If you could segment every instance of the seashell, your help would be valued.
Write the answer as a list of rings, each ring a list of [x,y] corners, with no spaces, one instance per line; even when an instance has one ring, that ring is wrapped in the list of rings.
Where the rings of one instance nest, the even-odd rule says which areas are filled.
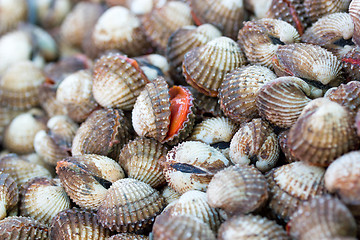
[[[92,154],[87,154],[85,155],[69,157],[57,162],[56,171],[65,190],[71,199],[79,206],[84,208],[96,210],[103,201],[104,201],[107,191],[114,182],[125,177],[125,175],[120,165],[110,158],[104,156]]]
[[[250,120],[258,116],[258,111],[255,102],[256,97],[259,90],[263,84],[276,78],[276,75],[269,69],[262,66],[254,65],[252,66],[246,66],[239,68],[237,68],[227,74],[219,89],[219,100],[220,106],[226,116],[227,116],[232,120],[239,123]]]
[[[320,239],[342,237],[356,237],[356,225],[355,220],[348,209],[346,207],[340,200],[329,195],[324,196],[319,196],[303,203],[292,216],[288,226],[290,235],[292,238],[301,240],[306,239]]]
[[[71,149],[72,142],[77,130],[79,126],[68,117],[69,116],[63,115],[59,115],[53,117],[48,120],[47,125],[50,131],[50,135],[57,145],[67,149]]]
[[[109,228],[111,231],[115,230],[118,232],[134,232],[146,228],[153,223],[155,218],[162,210],[164,206],[164,199],[157,191],[147,184],[131,178],[125,178],[117,181],[110,187],[103,202],[99,207],[97,215],[102,226]]]
[[[252,13],[256,19],[261,19],[266,17],[266,13],[269,11],[272,1],[273,0],[244,0],[243,2],[245,9]]]
[[[139,67],[138,63],[132,59],[119,54],[109,54],[101,57],[96,63],[94,67],[93,92],[93,95],[96,101],[103,107],[108,107],[119,108],[125,110],[131,110],[135,102],[137,97],[143,89],[148,80],[147,78]]]
[[[131,125],[120,109],[99,109],[101,110],[94,111],[79,128],[73,140],[72,147],[72,155],[79,155],[91,153],[108,156],[114,159],[117,158],[122,147],[128,142],[131,137],[130,132]]]
[[[173,189],[167,185],[162,189],[161,194],[164,198],[166,206],[173,202],[179,199],[181,195]]]
[[[215,98],[218,94],[219,88],[224,79],[226,74],[236,68],[246,64],[246,60],[244,55],[239,46],[232,39],[225,37],[220,37],[212,40],[205,45],[191,50],[185,54],[183,64],[183,73],[186,79],[187,83],[202,93]]]
[[[21,62],[14,63],[2,76],[0,80],[0,95],[1,105],[16,109],[22,110],[37,106],[39,104],[39,100],[38,96],[39,92],[39,86],[44,82],[45,78],[41,71],[30,61],[19,61]]]
[[[273,69],[272,59],[276,53],[277,49],[280,45],[288,44],[300,41],[299,35],[295,28],[287,22],[280,20],[268,18],[265,18],[260,20],[254,21],[245,22],[244,27],[239,31],[238,36],[238,42],[245,54],[250,63],[257,64]]]
[[[356,114],[355,119],[355,127],[357,131],[357,135],[360,136],[360,109],[359,109]]]
[[[225,240],[236,239],[240,240],[251,239],[268,239],[268,240],[272,239],[285,240],[289,239],[286,233],[281,226],[270,220],[264,217],[252,215],[236,215],[223,223],[220,227],[218,234],[218,240]]]
[[[16,28],[18,24],[26,19],[27,7],[27,3],[21,0],[10,0],[7,1],[2,1],[0,4],[1,13],[2,13],[0,17],[0,35],[1,35]]]
[[[86,70],[80,70],[67,76],[59,85],[56,91],[56,100],[65,106],[68,112],[68,116],[72,119],[77,122],[83,122],[99,105],[95,100],[92,94],[92,88],[93,82],[92,77],[90,72]]]
[[[162,214],[169,216],[167,217],[180,216],[184,216],[183,215],[192,217],[196,218],[205,223],[209,226],[212,231],[217,232],[218,229],[221,223],[221,219],[220,214],[218,209],[210,206],[207,201],[206,193],[195,190],[190,190],[182,195],[177,201],[171,204],[166,208]]]
[[[17,185],[13,178],[8,174],[1,172],[0,173],[0,220],[3,219],[16,208],[17,208],[17,204],[19,199],[19,193]]]
[[[139,63],[140,67],[151,82],[156,78],[156,77],[153,76],[156,74],[149,74],[149,70],[152,69],[152,70],[156,69],[157,72],[157,78],[160,74],[160,76],[164,76],[164,77],[169,75],[169,69],[170,67],[168,62],[165,56],[157,54],[153,53],[155,54],[148,54],[140,56],[135,57],[134,59]],[[169,85],[169,79],[166,79]]]
[[[225,115],[223,113],[218,102],[218,98],[212,97],[207,96],[199,92],[193,88],[189,86],[189,88],[193,95],[195,99],[194,100],[194,104],[196,107],[196,115],[195,113],[196,118],[196,122],[199,122],[207,118],[212,117],[220,117]]]
[[[264,205],[268,198],[267,183],[265,178],[260,171],[253,166],[241,165],[235,165],[224,169],[215,174],[209,184],[207,191],[207,196],[208,202],[211,207],[215,207],[223,209],[227,213],[231,215],[239,213],[247,214],[254,211]]]
[[[303,202],[315,196],[325,194],[324,177],[325,171],[323,168],[315,166],[302,162],[294,162],[271,170],[265,176],[268,182],[270,199],[269,206],[272,212],[278,217],[287,222],[292,214],[296,211],[297,207]]]
[[[92,34],[92,38],[94,42],[95,46],[102,50],[106,50],[117,49],[122,52],[126,54],[131,56],[135,56],[147,53],[151,48],[150,43],[147,42],[146,37],[141,27],[141,22],[139,18],[128,9],[124,7],[119,6],[115,6],[107,9],[100,17],[97,21]]]
[[[288,143],[288,139],[289,129],[287,129],[280,133],[279,133],[278,137],[279,145],[281,149],[283,154],[285,155],[286,161],[288,163],[296,162],[297,161],[301,161],[295,157],[291,151],[289,146]]]
[[[21,114],[14,118],[8,126],[4,134],[4,146],[10,151],[14,153],[23,154],[30,153],[34,151],[33,143],[35,136],[38,131],[46,129],[46,127],[41,118],[44,118],[44,114],[41,110],[37,109],[33,109]]]
[[[30,163],[42,166],[50,172],[51,176],[55,176],[56,174],[56,172],[54,166],[50,165],[44,161],[44,160],[41,156],[34,152],[33,153],[22,155],[19,157],[24,160],[25,160]]]
[[[130,9],[130,11],[137,15],[142,15],[147,13],[151,11],[154,6],[156,6],[156,3],[158,2],[151,0],[105,0],[106,4],[109,6],[116,6],[121,5],[119,6],[124,6]]]
[[[313,100],[304,108],[302,113],[295,124],[290,129],[288,137],[288,143],[292,153],[299,159],[320,166],[327,166],[338,157],[345,153],[358,148],[359,140],[357,136],[352,122],[352,118],[346,108],[335,102],[333,102],[325,98],[319,98],[314,100]]]
[[[95,212],[87,210],[75,208],[71,208],[58,213],[52,220],[49,235],[51,240],[58,240],[67,239],[72,240],[91,239],[106,240],[110,235],[110,231],[102,226],[98,223],[98,218]]]
[[[353,49],[346,53],[342,59],[341,60],[342,65],[348,81],[357,80],[359,81],[360,79],[360,54],[360,50],[358,46],[355,46]]]
[[[349,13],[352,20],[354,24],[354,30],[353,41],[357,44],[355,45],[359,45],[360,41],[360,14],[359,16],[360,1],[356,0],[352,0],[350,4],[348,10]]]
[[[153,228],[153,233],[154,239],[163,240],[171,239],[186,240],[201,240],[199,239],[215,240],[216,238],[214,234],[208,225],[196,217],[183,215],[176,215],[169,217],[165,214],[163,215],[159,215],[156,219]]]
[[[8,217],[0,221],[0,239],[12,239],[16,240],[25,239],[29,239],[48,240],[48,234],[49,230],[47,226],[29,217],[14,216],[12,217]]]
[[[0,106],[0,145],[3,141],[3,135],[5,131],[7,125],[17,116],[23,112],[20,110],[9,109],[8,107],[4,107]]]
[[[31,217],[36,220],[44,224],[49,225],[53,217],[59,212],[70,207],[70,201],[64,189],[60,184],[60,181],[47,179],[48,178],[34,178],[22,185],[20,205],[20,215],[22,216]]]
[[[165,157],[168,150],[168,148],[160,143],[153,139],[148,139],[139,137],[132,141],[126,144],[122,149],[119,156],[118,162],[122,166],[129,177],[141,181],[150,185],[151,187],[156,188],[165,184],[166,182],[165,178],[162,172],[162,168],[159,161],[160,158]]]
[[[256,99],[256,105],[261,116],[272,124],[282,128],[289,128],[294,124],[300,115],[303,109],[311,100],[309,97],[311,94],[311,89],[307,83],[299,78],[295,77],[282,77],[272,80],[264,84],[259,90]]]
[[[184,55],[193,48],[203,46],[208,42],[216,38],[221,36],[221,32],[217,28],[210,24],[204,24],[197,27],[193,26],[185,26],[180,28],[173,33],[169,38],[167,45],[166,53],[166,57],[169,63],[170,67],[170,73],[180,84],[184,84],[186,82],[183,80],[182,67],[182,63],[184,59]]]
[[[107,239],[108,240],[149,240],[149,238],[148,236],[135,234],[129,233],[122,233],[114,235]]]
[[[277,137],[272,128],[267,122],[261,119],[257,118],[248,123],[242,125],[238,131],[234,135],[230,143],[230,153],[229,153],[231,161],[236,164],[249,165],[247,164],[253,163],[261,171],[268,171],[276,165],[279,155],[280,149],[278,144]]]
[[[163,53],[165,52],[169,37],[171,36],[171,34],[181,27],[189,25],[193,23],[190,11],[190,7],[186,4],[182,2],[178,1],[162,1],[149,12],[144,15],[141,20],[141,25],[146,36],[152,44],[153,46],[157,48],[158,52]]]
[[[166,158],[162,161],[164,175],[170,187],[181,194],[190,190],[195,190],[206,191],[208,185],[212,177],[220,170],[230,165],[230,161],[226,159],[226,157],[217,150],[204,143],[195,141],[186,141],[176,146],[167,153]]]
[[[40,91],[38,96],[39,98],[41,108],[46,112],[47,116],[52,117],[58,115],[67,115],[68,113],[66,107],[58,101],[56,99],[56,88],[52,86],[56,84],[55,83],[47,84],[49,83],[45,83],[40,86]]]

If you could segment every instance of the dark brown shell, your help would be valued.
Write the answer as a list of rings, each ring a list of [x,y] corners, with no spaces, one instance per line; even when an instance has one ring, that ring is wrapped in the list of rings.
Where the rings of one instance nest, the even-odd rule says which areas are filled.
[[[1,198],[0,207],[0,220],[6,217],[13,209],[13,208],[17,208],[17,204],[19,199],[19,193],[17,185],[13,178],[10,177],[10,175],[2,172],[0,172],[0,200]]]
[[[25,239],[38,240],[47,240],[49,231],[48,227],[42,224],[31,218],[25,217],[19,217],[15,216],[13,217],[8,217],[0,221],[0,239],[4,239],[21,240]]]
[[[129,233],[122,233],[114,235],[109,238],[106,239],[108,240],[149,240],[149,238],[148,236],[135,234]]]
[[[349,6],[349,13],[351,17],[354,24],[354,33],[353,40],[358,46],[360,42],[360,16],[359,12],[360,6],[360,1],[356,0],[352,0]]]
[[[354,48],[344,55],[344,56],[341,60],[344,71],[346,73],[346,77],[348,81],[359,81],[360,79],[360,48],[357,46]]]
[[[278,139],[280,147],[285,156],[287,162],[290,163],[298,161],[301,161],[295,157],[291,151],[289,146],[288,143],[288,139],[289,129],[288,129],[286,130],[285,130],[278,135]]]

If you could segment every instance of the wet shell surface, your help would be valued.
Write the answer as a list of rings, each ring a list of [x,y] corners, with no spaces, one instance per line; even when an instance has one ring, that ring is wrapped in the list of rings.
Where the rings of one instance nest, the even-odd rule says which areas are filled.
[[[195,48],[185,54],[183,64],[183,73],[188,83],[197,90],[209,96],[214,97],[218,96],[218,91],[221,84],[224,79],[226,74],[236,68],[246,64],[246,59],[244,54],[236,43],[236,42],[229,38],[225,37],[220,37],[214,39],[203,46]],[[223,64],[218,64],[220,62]]]
[[[230,158],[233,163],[247,165],[253,163],[259,170],[264,172],[269,170],[275,166],[279,156],[280,149],[278,144],[277,137],[269,123],[264,120],[257,118],[248,123],[242,125],[233,137],[230,143]]]
[[[98,210],[97,215],[102,226],[106,227],[113,231],[114,230],[121,232],[134,232],[140,229],[143,229],[152,224],[155,218],[162,210],[164,206],[164,199],[158,192],[147,184],[131,178],[127,178],[125,179],[120,179],[113,184],[108,191],[104,200]]]
[[[186,141],[176,146],[167,153],[166,158],[162,161],[164,175],[170,187],[180,193],[183,193],[190,190],[196,190],[205,191],[211,179],[215,173],[230,165],[230,161],[220,152],[214,148],[204,143],[195,141]]]
[[[277,224],[273,221],[266,219],[268,218],[252,215],[236,215],[223,223],[220,227],[218,234],[218,240],[229,240],[234,239],[243,240],[252,239],[250,240],[262,239],[267,240],[274,239],[285,240],[289,239],[286,233],[281,226]]]
[[[50,230],[50,239],[57,240],[67,239],[71,240],[94,239],[103,240],[107,239],[110,235],[110,231],[102,226],[98,223],[98,218],[95,212],[87,210],[75,208],[71,208],[63,211],[57,214],[52,220]]]
[[[351,81],[354,80],[360,80],[360,48],[357,46],[345,54],[341,61],[343,68],[344,71],[346,75],[347,80]]]
[[[29,217],[22,217],[14,216],[12,217],[8,217],[0,221],[0,239],[14,239],[18,240],[23,239],[32,239],[47,240],[48,236],[49,228],[45,225]]]
[[[227,74],[219,89],[219,98],[220,108],[223,110],[224,114],[234,121],[241,123],[245,121],[248,121],[258,116],[258,110],[255,104],[255,100],[259,90],[266,82],[276,79],[276,75],[269,69],[262,66],[255,65],[251,66],[246,66],[239,68],[237,68]]]
[[[17,204],[19,199],[19,193],[17,185],[13,178],[10,177],[10,175],[2,172],[0,172],[0,220],[5,218],[8,214],[14,210],[14,208],[17,208]]]

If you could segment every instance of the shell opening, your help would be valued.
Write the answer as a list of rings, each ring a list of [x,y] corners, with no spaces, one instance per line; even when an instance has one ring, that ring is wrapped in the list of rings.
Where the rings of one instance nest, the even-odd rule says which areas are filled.
[[[106,189],[109,189],[111,186],[113,184],[109,181],[105,179],[98,177],[97,176],[93,175],[94,179]]]
[[[223,142],[219,142],[209,145],[212,147],[220,149],[226,149],[230,147],[230,142],[226,142],[222,141]]]
[[[268,36],[273,44],[276,45],[285,45],[285,43],[278,38],[271,35],[268,35]]]
[[[337,40],[333,43],[336,45],[341,47],[345,47],[346,45],[350,46],[354,45],[354,43],[351,38],[349,39],[347,39],[341,38]]]

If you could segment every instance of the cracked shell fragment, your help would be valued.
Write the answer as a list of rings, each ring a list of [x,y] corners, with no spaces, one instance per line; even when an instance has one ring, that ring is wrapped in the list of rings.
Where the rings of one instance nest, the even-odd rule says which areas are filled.
[[[4,219],[0,221],[0,239],[9,239],[20,240],[24,239],[39,240],[47,240],[48,236],[49,228],[45,225],[29,217],[22,217],[15,216],[9,217]]]

